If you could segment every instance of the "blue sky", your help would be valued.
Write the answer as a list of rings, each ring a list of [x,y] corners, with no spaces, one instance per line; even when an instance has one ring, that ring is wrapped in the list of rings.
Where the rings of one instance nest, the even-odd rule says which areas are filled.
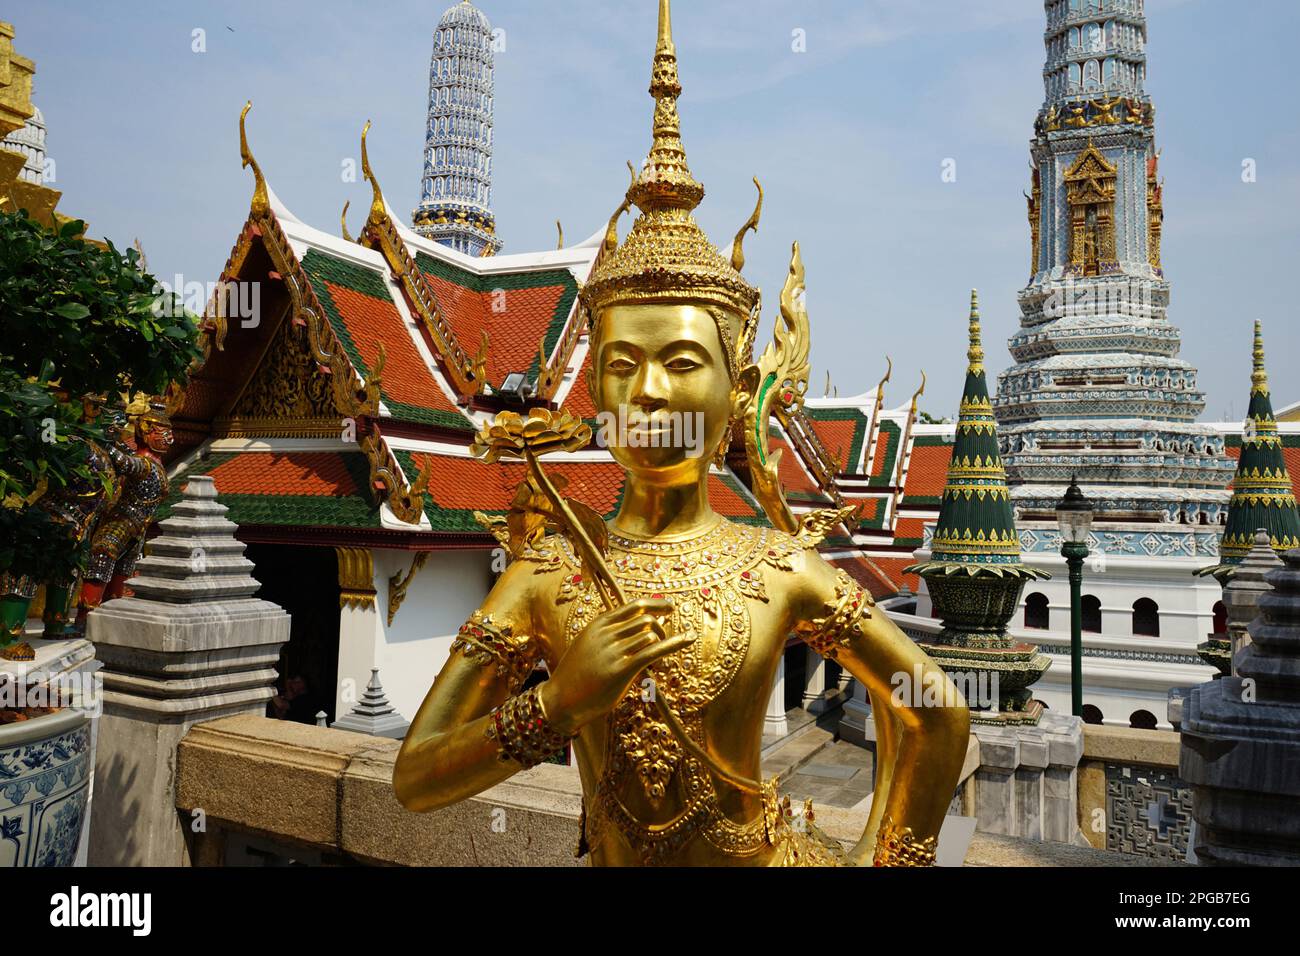
[[[754,174],[767,191],[762,231],[747,241],[747,276],[766,290],[766,335],[794,239],[803,245],[813,329],[813,394],[821,395],[828,369],[842,396],[871,387],[891,354],[896,368],[888,403],[903,404],[926,369],[930,383],[921,408],[953,418],[961,389],[968,289],[980,288],[990,372],[1011,364],[1004,345],[1019,321],[1015,295],[1027,279],[1029,238],[1022,190],[1028,188],[1028,141],[1042,94],[1044,7],[1035,0],[678,0],[674,17],[683,84],[683,133],[693,171],[709,191],[697,217],[714,240],[723,246],[752,209]],[[207,282],[219,274],[247,210],[252,175],[239,166],[237,118],[249,97],[251,146],[274,189],[298,217],[333,232],[346,199],[358,228],[368,187],[341,179],[344,161],[358,158],[360,127],[371,118],[371,162],[393,208],[410,211],[418,199],[431,34],[448,1],[208,0],[42,0],[11,10],[18,51],[37,62],[34,101],[45,111],[62,209],[122,245],[141,239],[155,275]],[[1251,322],[1263,318],[1277,406],[1300,399],[1294,374],[1300,331],[1286,285],[1300,266],[1300,135],[1282,91],[1295,89],[1293,39],[1300,34],[1300,5],[1286,0],[1148,0],[1148,72],[1166,181],[1164,263],[1173,287],[1171,318],[1183,332],[1183,355],[1199,368],[1210,420],[1244,415],[1248,390]],[[554,247],[557,217],[571,242],[595,232],[619,202],[628,180],[624,161],[643,158],[651,139],[648,83],[656,4],[649,0],[480,0],[507,43],[497,58],[494,205],[507,253]],[[1240,179],[1245,157],[1257,162],[1257,182]],[[206,30],[206,53],[192,52],[194,29]],[[941,181],[941,164],[956,159],[956,182]],[[807,52],[791,50],[795,29],[806,31]]]

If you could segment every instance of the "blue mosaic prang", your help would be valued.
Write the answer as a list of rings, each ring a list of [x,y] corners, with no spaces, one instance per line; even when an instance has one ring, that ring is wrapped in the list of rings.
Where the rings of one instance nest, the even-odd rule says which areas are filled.
[[[425,151],[420,203],[413,214],[413,227],[422,235],[471,256],[494,255],[502,246],[495,234],[495,221],[491,208],[491,181],[494,79],[494,35],[487,17],[470,3],[463,1],[445,12],[433,36]]]
[[[1051,521],[1056,504],[1073,478],[1095,504],[1098,525],[1150,525],[1140,534],[1119,527],[1106,541],[1120,553],[1160,556],[1216,554],[1226,509],[1234,467],[1219,433],[1196,421],[1206,406],[1195,368],[1179,357],[1180,335],[1168,316],[1170,292],[1159,253],[1164,204],[1154,132],[1155,107],[1145,90],[1147,25],[1140,0],[1048,0],[1043,100],[1031,144],[1033,274],[1019,295],[1020,327],[1008,342],[1015,365],[1000,375],[993,405],[1012,504],[1020,527]],[[1027,551],[1059,548],[1042,534],[1021,537]]]
[[[0,868],[44,866],[66,867],[74,864],[88,793],[90,765],[90,725],[88,721],[73,729],[0,751]]]

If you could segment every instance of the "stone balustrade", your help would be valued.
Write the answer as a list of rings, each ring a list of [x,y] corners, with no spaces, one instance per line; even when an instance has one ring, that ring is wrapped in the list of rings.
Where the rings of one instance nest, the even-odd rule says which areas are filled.
[[[389,864],[419,866],[582,866],[574,857],[582,788],[575,767],[540,765],[459,804],[427,814],[409,813],[395,799],[390,781],[399,741],[243,714],[194,725],[178,746],[176,797],[194,865],[231,865],[245,863]],[[977,833],[966,857],[966,866],[1135,866],[1151,861],[1086,848]],[[828,834],[847,843],[857,839],[866,823],[865,809],[818,808],[817,822]]]
[[[1178,776],[1180,735],[1167,730],[1143,730],[1107,725],[1085,725],[1083,754],[1078,768],[1078,818],[1080,831],[1095,848],[1157,861],[1184,862],[1189,843],[1191,819],[1191,790]]]

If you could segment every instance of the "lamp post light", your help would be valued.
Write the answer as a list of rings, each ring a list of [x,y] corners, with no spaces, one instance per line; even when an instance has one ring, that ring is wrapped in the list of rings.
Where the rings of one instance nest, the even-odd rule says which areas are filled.
[[[1067,563],[1070,589],[1071,616],[1072,714],[1082,718],[1082,644],[1081,591],[1083,562],[1089,552],[1087,543],[1093,519],[1094,506],[1077,485],[1076,475],[1055,510],[1063,542],[1061,552]]]

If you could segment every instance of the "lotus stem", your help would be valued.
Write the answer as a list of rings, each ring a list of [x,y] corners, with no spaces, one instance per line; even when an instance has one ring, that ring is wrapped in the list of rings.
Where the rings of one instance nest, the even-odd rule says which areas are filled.
[[[607,610],[611,610],[626,603],[626,599],[602,555],[570,508],[566,500],[555,487],[543,469],[536,455],[531,449],[525,448],[524,454],[535,481],[564,521],[567,531],[584,567],[595,583]]]

